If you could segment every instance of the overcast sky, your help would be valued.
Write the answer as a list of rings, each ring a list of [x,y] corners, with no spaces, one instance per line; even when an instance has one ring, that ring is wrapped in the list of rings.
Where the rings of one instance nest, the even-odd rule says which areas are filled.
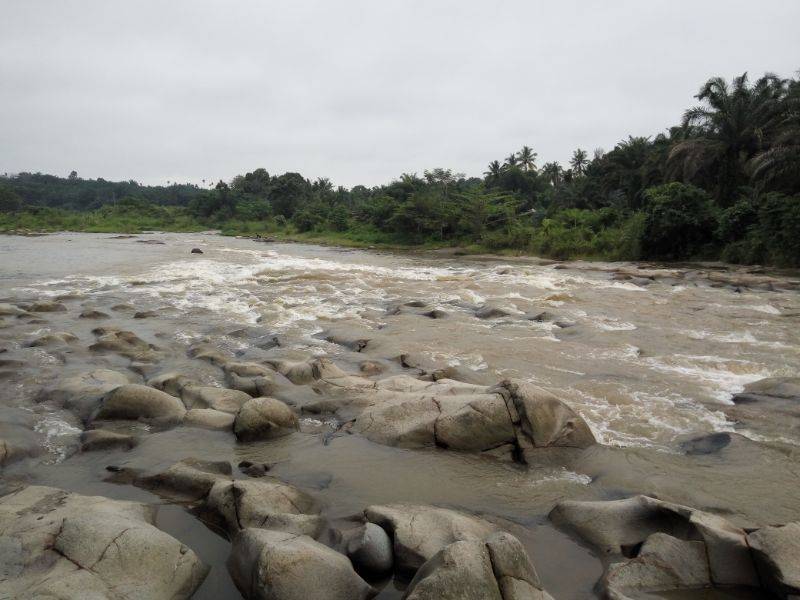
[[[478,176],[489,163],[528,143],[539,153],[539,162],[566,161],[575,147],[609,149],[629,134],[652,135],[677,122],[701,84],[711,75],[730,77],[747,70],[755,76],[770,70],[787,77],[800,68],[800,0],[751,0],[478,1],[393,0],[343,1],[217,1],[1,0],[0,5],[0,172],[38,171],[66,175],[74,168],[84,178],[133,179],[147,183],[226,179],[261,166],[273,174],[296,170],[311,178],[326,176],[340,185],[381,184],[400,174],[441,166]]]

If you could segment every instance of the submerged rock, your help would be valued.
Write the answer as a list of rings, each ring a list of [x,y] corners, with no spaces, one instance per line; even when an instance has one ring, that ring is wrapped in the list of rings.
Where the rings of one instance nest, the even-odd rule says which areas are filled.
[[[26,343],[26,347],[43,347],[70,344],[74,343],[78,341],[78,337],[71,333],[67,332],[53,332],[38,337],[33,340]]]
[[[489,319],[500,318],[510,316],[511,313],[507,310],[498,306],[490,304],[485,304],[477,309],[475,312],[475,317],[482,319]]]
[[[244,529],[234,538],[228,563],[228,568],[235,584],[244,597],[249,600],[365,600],[374,596],[377,592],[355,573],[348,558],[306,536],[261,529]]]
[[[232,470],[230,463],[223,461],[208,461],[191,458],[186,458],[172,465],[163,472],[150,475],[135,474],[133,481],[134,485],[150,490],[161,496],[176,499],[201,499],[207,496],[213,486],[219,482],[231,482]]]
[[[147,505],[92,496],[83,496],[48,487],[30,486],[0,498],[0,528],[2,535],[3,576],[0,580],[0,596],[11,598],[56,598],[65,599],[134,597],[150,600],[190,598],[206,576],[208,569],[191,549],[154,526],[155,510]]]
[[[81,435],[81,451],[85,452],[101,450],[107,450],[119,448],[124,449],[130,449],[137,445],[138,440],[135,436],[118,433],[101,429],[84,431]]]
[[[112,352],[135,361],[148,362],[153,362],[160,357],[157,347],[141,339],[133,332],[101,327],[92,331],[98,336],[97,342],[89,346],[90,350],[97,352]]]
[[[107,313],[97,310],[85,310],[79,314],[79,318],[84,319],[89,319],[94,320],[110,318]]]

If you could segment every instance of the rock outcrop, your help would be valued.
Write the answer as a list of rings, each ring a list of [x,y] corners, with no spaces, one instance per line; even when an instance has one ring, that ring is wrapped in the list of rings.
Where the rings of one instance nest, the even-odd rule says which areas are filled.
[[[499,531],[484,541],[474,540],[454,542],[446,546],[422,565],[408,586],[405,598],[409,600],[552,600],[550,596],[543,590],[537,574],[521,543],[512,535]]]
[[[83,496],[48,487],[30,486],[0,498],[0,530],[2,534],[2,555],[3,575],[0,579],[0,596],[23,599],[48,598],[71,599],[95,598],[99,599],[136,598],[157,600],[190,598],[205,578],[208,569],[191,549],[154,526],[155,512],[152,507],[137,503],[117,501],[101,497]]]
[[[374,596],[376,592],[372,587],[357,575],[347,557],[306,536],[262,529],[245,529],[234,537],[228,567],[235,584],[244,597],[249,600],[365,600]]]
[[[644,496],[636,496],[624,500],[583,502],[567,501],[559,503],[550,514],[551,520],[578,535],[610,558],[602,583],[609,598],[622,600],[646,592],[675,591],[711,587],[740,587],[765,589],[782,599],[800,592],[800,524],[794,523],[779,527],[765,527],[749,533],[714,514]]]

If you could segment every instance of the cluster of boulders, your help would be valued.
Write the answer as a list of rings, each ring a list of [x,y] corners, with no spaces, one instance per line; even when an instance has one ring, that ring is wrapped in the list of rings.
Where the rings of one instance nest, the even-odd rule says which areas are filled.
[[[269,476],[235,480],[230,464],[186,459],[159,473],[151,474],[116,468],[112,480],[130,482],[167,498],[191,503],[196,514],[215,529],[225,531],[233,542],[228,567],[235,583],[246,598],[276,600],[372,598],[378,591],[369,583],[393,574],[410,581],[405,597],[415,599],[451,599],[544,600],[548,597],[521,542],[497,524],[456,510],[424,505],[402,504],[371,506],[349,520],[346,527],[332,527],[322,515],[321,505],[309,494]]]
[[[566,404],[547,391],[526,382],[511,380],[490,386],[449,379],[442,372],[427,380],[403,374],[377,379],[362,372],[355,374],[346,372],[324,357],[303,361],[269,360],[264,363],[242,362],[204,343],[191,347],[189,356],[222,368],[228,388],[203,385],[178,372],[160,372],[147,379],[147,385],[131,382],[127,375],[103,369],[64,379],[41,394],[39,399],[73,412],[88,428],[101,430],[111,421],[141,421],[160,429],[180,424],[233,432],[240,441],[268,440],[299,430],[298,413],[334,415],[345,432],[356,432],[373,441],[386,445],[408,447],[438,447],[467,452],[486,452],[524,462],[531,449],[553,446],[584,448],[596,442],[588,424]],[[131,332],[107,328],[94,329],[98,341],[90,349],[111,352],[145,363],[160,351]],[[107,443],[131,444],[131,440],[94,434],[85,449]],[[293,393],[303,385],[310,391],[304,401],[295,403]]]
[[[760,589],[780,598],[792,598],[800,593],[800,523],[792,523],[778,527],[765,527],[749,531],[738,527],[717,515],[645,496],[613,501],[565,501],[558,504],[550,514],[551,521],[575,533],[607,557],[608,564],[602,580],[602,588],[607,597],[613,600],[628,600],[646,592],[682,591],[709,588],[731,588]]]

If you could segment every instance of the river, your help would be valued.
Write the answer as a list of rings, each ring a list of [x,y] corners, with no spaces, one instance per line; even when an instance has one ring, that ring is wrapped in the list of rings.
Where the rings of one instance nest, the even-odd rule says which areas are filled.
[[[38,313],[38,319],[4,316],[0,331],[0,406],[27,415],[46,452],[36,457],[8,465],[1,476],[3,489],[25,481],[79,492],[163,504],[158,525],[193,548],[213,569],[195,598],[239,598],[224,567],[229,542],[198,523],[180,504],[170,504],[141,489],[108,481],[107,465],[159,469],[185,457],[273,463],[272,474],[319,497],[331,521],[359,512],[369,504],[404,501],[450,506],[515,522],[548,591],[556,598],[593,598],[603,562],[588,548],[547,521],[547,512],[560,499],[605,499],[643,493],[717,512],[744,526],[800,519],[800,430],[796,418],[779,411],[744,411],[731,400],[749,384],[766,377],[800,377],[800,298],[796,278],[706,265],[639,265],[627,263],[552,262],[538,259],[394,253],[251,241],[209,234],[145,234],[134,236],[64,233],[36,237],[0,237],[0,302],[20,304],[57,300],[68,310]],[[209,385],[225,385],[218,368],[187,357],[188,348],[202,341],[243,360],[330,358],[345,371],[358,373],[364,360],[377,362],[387,374],[409,372],[409,367],[451,368],[452,377],[487,385],[506,378],[521,379],[549,389],[586,420],[600,445],[581,454],[543,450],[537,460],[527,465],[438,448],[412,449],[380,445],[357,435],[332,435],[338,424],[331,417],[301,413],[301,432],[276,440],[238,445],[231,434],[182,427],[144,434],[144,441],[128,452],[76,453],[82,425],[67,411],[39,401],[41,392],[62,379],[96,368],[120,370],[141,381],[157,372],[178,371]],[[160,360],[146,368],[123,357],[89,351],[98,321],[76,317],[89,309],[110,315],[102,324],[129,330],[159,349]],[[721,453],[687,453],[687,440],[725,431],[736,441]],[[368,340],[361,351],[325,339],[331,330]],[[68,332],[78,339],[60,344],[27,345],[53,332]],[[391,581],[378,598],[400,597]],[[496,310],[486,319],[475,315],[486,305]]]

